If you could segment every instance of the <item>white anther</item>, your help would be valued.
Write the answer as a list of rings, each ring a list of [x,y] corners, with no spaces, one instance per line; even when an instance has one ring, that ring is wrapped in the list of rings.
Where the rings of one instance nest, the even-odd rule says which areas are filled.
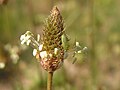
[[[89,48],[85,47],[84,46],[83,50],[87,50]]]
[[[31,40],[29,40],[25,43],[28,45],[30,44]]]
[[[46,51],[42,51],[41,53],[40,51],[40,55],[42,59],[47,58],[47,52]]]
[[[23,40],[22,39],[21,44],[23,44],[27,41]]]
[[[80,50],[78,51],[76,52],[78,53],[82,53],[82,51]]]
[[[58,52],[58,48],[54,48],[54,54],[56,55]]]
[[[21,40],[21,44],[24,44],[26,41],[27,45],[29,45],[30,41],[31,43],[30,38],[32,36],[29,35],[25,36],[25,34],[23,35],[21,35],[20,40]]]
[[[26,41],[29,40],[31,36],[29,35],[28,34],[25,38]]]
[[[40,35],[38,33],[37,38],[38,43],[40,40]]]
[[[76,46],[80,46],[78,41],[77,43],[76,41]]]
[[[33,56],[36,56],[37,52],[37,49],[33,49]]]
[[[41,51],[43,47],[43,44],[39,45],[39,51]]]
[[[0,69],[6,68],[5,67],[5,63],[1,62],[0,63]]]
[[[24,40],[25,36],[26,35],[21,35],[20,39],[21,41]]]

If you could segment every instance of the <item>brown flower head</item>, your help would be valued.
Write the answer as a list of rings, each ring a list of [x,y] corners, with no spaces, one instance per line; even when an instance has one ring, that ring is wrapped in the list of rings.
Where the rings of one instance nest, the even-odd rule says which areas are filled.
[[[51,14],[47,19],[45,23],[45,25],[43,31],[43,36],[42,41],[43,41],[42,45],[43,45],[40,53],[41,55],[40,54],[41,60],[41,64],[45,70],[50,71],[50,72],[54,71],[60,67],[63,62],[64,56],[64,50],[62,44],[61,36],[62,36],[64,32],[63,21],[62,17],[60,13],[60,12],[56,6],[52,9]],[[42,57],[42,53],[44,53],[45,56]]]

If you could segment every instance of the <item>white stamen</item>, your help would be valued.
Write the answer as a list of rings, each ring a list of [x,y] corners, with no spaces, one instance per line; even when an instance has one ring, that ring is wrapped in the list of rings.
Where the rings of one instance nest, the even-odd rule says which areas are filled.
[[[39,45],[39,51],[41,51],[43,47],[43,44]]]
[[[58,48],[54,48],[54,54],[56,55],[58,52]]]
[[[80,50],[78,51],[76,52],[78,53],[82,53],[82,51]]]
[[[25,42],[25,40],[22,40],[21,42],[22,46]]]
[[[5,67],[5,63],[1,62],[0,63],[0,69],[6,68]]]
[[[77,43],[76,41],[76,46],[80,46],[78,41]]]
[[[84,46],[83,50],[87,50],[89,48],[85,47]]]
[[[25,38],[25,40],[29,40],[31,36],[29,35],[28,34]]]
[[[40,40],[40,35],[38,33],[37,38],[38,43]]]
[[[42,59],[45,58],[47,58],[47,52],[46,51],[42,51],[41,53],[40,51],[40,55]]]
[[[35,49],[33,49],[33,56],[36,56],[37,52],[37,50]]]
[[[28,45],[30,44],[31,40],[29,40],[25,43]]]
[[[20,40],[21,40],[21,44],[27,43],[25,44],[29,45],[30,44],[31,40],[30,41],[31,35],[29,35],[23,34],[25,35],[21,35]]]
[[[20,39],[21,41],[24,40],[25,36],[26,35],[21,35]]]

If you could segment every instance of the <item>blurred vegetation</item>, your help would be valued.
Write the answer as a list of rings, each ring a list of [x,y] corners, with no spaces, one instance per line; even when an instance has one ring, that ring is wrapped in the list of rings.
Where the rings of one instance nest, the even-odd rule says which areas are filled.
[[[0,0],[0,58],[0,90],[45,90],[46,86],[46,72],[41,68],[39,64],[32,55],[32,51],[31,48],[21,47],[19,39],[20,35],[24,33],[25,31],[29,30],[36,34],[38,33],[41,34],[43,22],[51,9],[55,4],[60,9],[65,22],[66,31],[70,37],[70,43],[74,43],[75,41],[79,41],[82,46],[87,46],[89,51],[78,56],[79,59],[73,65],[72,62],[73,60],[70,58],[69,60],[65,60],[63,67],[55,73],[54,82],[53,81],[54,86],[54,90],[120,90],[120,59],[120,10],[119,12],[120,6],[120,0],[43,0]]]

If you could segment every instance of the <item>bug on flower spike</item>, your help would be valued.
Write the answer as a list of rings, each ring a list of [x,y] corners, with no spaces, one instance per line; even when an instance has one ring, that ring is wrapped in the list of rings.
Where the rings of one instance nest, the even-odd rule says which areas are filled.
[[[69,40],[67,35],[65,34],[64,33],[61,37],[62,43],[62,47],[63,45],[64,50],[68,50],[69,46]]]

